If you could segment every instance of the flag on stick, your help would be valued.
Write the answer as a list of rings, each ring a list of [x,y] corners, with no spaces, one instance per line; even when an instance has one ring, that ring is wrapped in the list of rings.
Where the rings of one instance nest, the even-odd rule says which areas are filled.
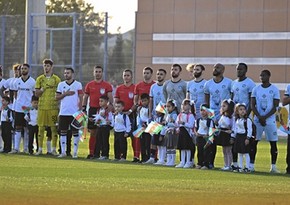
[[[142,127],[140,127],[134,131],[133,134],[134,137],[139,138],[144,131],[146,129]]]
[[[155,111],[158,112],[165,114],[167,114],[167,111],[165,107],[165,104],[161,102],[158,102],[160,103],[156,106]]]
[[[157,134],[162,130],[163,126],[160,124],[156,122],[152,121],[148,124],[148,125],[146,129],[145,130],[146,133],[150,133],[151,135],[156,134]]]

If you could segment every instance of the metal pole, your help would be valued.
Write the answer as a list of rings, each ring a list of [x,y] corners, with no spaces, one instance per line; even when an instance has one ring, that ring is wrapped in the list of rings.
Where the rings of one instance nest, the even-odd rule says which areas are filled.
[[[72,63],[72,68],[75,69],[75,55],[76,39],[76,13],[74,13],[73,18],[73,23],[72,38],[72,55],[71,59],[72,57],[71,61],[72,59],[71,65]]]
[[[1,29],[2,33],[1,31],[1,58],[0,62],[1,60],[1,64],[4,68],[5,67],[4,64],[4,59],[5,53],[4,55],[5,49],[4,51],[5,47],[5,35],[6,29],[5,31],[6,23],[6,16],[2,16],[2,20]]]
[[[53,59],[53,32],[54,31],[50,30],[50,59]]]
[[[108,80],[106,79],[107,75],[107,63],[108,59],[107,61],[108,57],[108,12],[105,12],[105,27],[104,42],[104,68],[103,67],[104,73],[104,80]]]
[[[29,33],[28,40],[29,38],[28,46],[27,59],[26,59],[28,64],[31,64],[32,62],[33,45],[33,29],[32,31],[33,23],[33,15],[30,15],[29,30],[28,35]]]
[[[82,58],[83,42],[83,28],[84,27],[80,26],[80,35],[79,39],[80,38],[79,53],[79,81],[82,82]]]

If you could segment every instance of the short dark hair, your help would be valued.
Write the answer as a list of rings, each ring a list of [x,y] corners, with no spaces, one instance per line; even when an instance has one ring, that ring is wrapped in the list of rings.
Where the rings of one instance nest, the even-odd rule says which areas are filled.
[[[246,69],[247,72],[248,68],[248,67],[246,63],[240,62],[242,63],[238,63],[238,66],[244,66]]]
[[[33,95],[31,99],[31,101],[39,101],[39,97],[38,97],[34,95]]]
[[[148,67],[146,67],[142,70],[149,70],[151,74],[153,73],[153,69],[152,68],[147,66]]]
[[[21,67],[22,68],[24,66],[28,67],[29,69],[30,67],[31,66],[27,63],[23,63]]]
[[[265,73],[266,74],[270,77],[271,76],[271,72],[268,70],[262,70],[261,73]]]
[[[122,72],[124,73],[125,72],[129,72],[132,76],[133,74],[132,70],[128,69],[126,69]]]
[[[204,107],[208,109],[209,109],[209,105],[207,104],[201,104],[200,108],[201,110],[203,106]]]
[[[182,68],[180,64],[173,64],[172,67],[179,67],[179,70],[182,71]]]
[[[142,93],[140,97],[142,99],[140,100],[147,99],[149,100],[150,98],[149,94],[145,93]]]
[[[43,64],[50,64],[52,66],[53,65],[53,61],[50,59],[44,59],[43,62]]]
[[[97,65],[93,68],[96,69],[101,69],[103,72],[103,67],[99,65]]]
[[[200,67],[204,72],[205,68],[204,65],[200,64],[195,64],[194,67]]]
[[[69,70],[73,73],[74,73],[74,69],[71,67],[67,67],[63,70]]]
[[[123,106],[124,108],[125,103],[122,101],[120,100],[115,103],[115,104],[119,104]]]
[[[99,99],[103,99],[104,100],[109,101],[109,97],[106,95],[102,95],[102,97],[101,95]]]
[[[8,102],[9,104],[10,102],[10,98],[7,96],[3,96],[2,99]]]
[[[156,71],[161,71],[165,73],[166,75],[167,73],[165,69],[159,69]]]

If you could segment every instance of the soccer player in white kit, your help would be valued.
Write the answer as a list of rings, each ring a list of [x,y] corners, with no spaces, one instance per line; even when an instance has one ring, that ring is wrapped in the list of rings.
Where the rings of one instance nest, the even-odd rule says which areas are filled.
[[[24,118],[25,115],[24,110],[25,107],[30,107],[31,105],[31,99],[34,93],[35,89],[35,81],[29,74],[30,65],[25,63],[21,65],[21,77],[16,80],[15,83],[15,91],[16,89],[15,98],[15,129],[14,144],[14,148],[10,153],[12,154],[19,153],[20,150],[21,134],[22,129],[24,128],[24,138],[23,142],[24,152],[28,154],[28,140],[29,142],[27,124],[25,119]]]
[[[65,68],[64,73],[65,81],[59,82],[56,93],[56,99],[60,101],[59,124],[60,135],[61,151],[59,158],[66,157],[67,138],[67,134],[68,130],[72,130],[74,148],[73,149],[73,158],[77,158],[78,150],[78,146],[80,137],[79,134],[79,130],[71,125],[74,119],[73,114],[78,111],[82,110],[82,104],[83,92],[81,83],[75,80],[74,79],[74,68]]]

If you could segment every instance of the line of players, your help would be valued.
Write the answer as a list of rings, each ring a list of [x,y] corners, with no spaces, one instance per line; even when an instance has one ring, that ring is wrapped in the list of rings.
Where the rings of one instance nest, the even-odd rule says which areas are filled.
[[[118,111],[120,115],[112,120],[117,123],[116,135],[130,136],[132,130],[137,128],[136,118],[138,113],[142,112],[141,97],[144,93],[149,95],[148,114],[148,119],[153,119],[156,115],[155,108],[160,101],[165,103],[170,100],[174,100],[178,113],[181,108],[182,101],[186,98],[194,102],[196,110],[196,119],[201,117],[201,105],[207,106],[215,111],[214,121],[217,126],[221,116],[220,108],[223,101],[231,98],[234,103],[244,103],[249,115],[251,109],[255,113],[254,122],[257,128],[257,135],[252,146],[250,155],[251,161],[249,169],[253,171],[258,141],[260,141],[264,131],[271,147],[271,172],[278,172],[275,166],[278,152],[276,144],[278,139],[274,116],[275,112],[280,100],[279,91],[270,81],[271,72],[264,70],[260,73],[261,85],[255,86],[254,82],[246,76],[248,66],[242,62],[237,65],[237,79],[233,81],[224,76],[225,66],[219,63],[213,66],[213,78],[207,82],[203,77],[204,66],[200,64],[186,66],[188,70],[195,78],[187,83],[181,79],[180,74],[182,70],[181,66],[177,64],[171,66],[171,79],[165,82],[166,70],[162,69],[157,70],[156,77],[156,83],[152,80],[153,70],[149,67],[143,68],[143,81],[135,85],[132,82],[132,70],[124,70],[123,75],[124,83],[115,89],[115,95],[112,94],[113,88],[109,83],[103,80],[103,69],[99,66],[94,67],[93,71],[94,79],[86,85],[83,94],[81,84],[74,79],[72,67],[64,70],[65,81],[61,82],[59,78],[53,72],[53,62],[47,58],[43,61],[44,69],[44,74],[38,77],[36,82],[29,75],[29,64],[14,66],[14,77],[7,80],[1,79],[2,91],[9,89],[10,99],[14,102],[11,106],[15,117],[14,124],[14,149],[9,153],[18,153],[21,136],[21,132],[24,132],[24,152],[30,152],[28,144],[27,118],[23,107],[31,107],[31,100],[33,95],[39,99],[37,124],[38,128],[38,145],[37,155],[42,154],[44,133],[47,126],[51,129],[52,143],[48,139],[47,152],[56,155],[57,137],[57,122],[59,126],[61,150],[60,157],[66,157],[66,142],[68,129],[72,132],[75,147],[73,157],[77,157],[77,147],[79,139],[78,132],[69,125],[73,121],[72,113],[80,109],[87,112],[90,118],[88,125],[90,131],[89,150],[88,158],[109,159],[108,142],[110,126],[94,123],[93,116],[98,113],[105,116],[113,109],[113,105],[121,107]],[[151,136],[137,138],[131,137],[134,156],[133,162],[152,162],[152,154],[157,153],[155,144],[149,148]],[[115,154],[115,159],[126,159],[126,152],[121,150],[126,150],[124,139],[116,136],[119,146],[115,148],[119,154]],[[130,118],[131,131],[127,130],[124,126],[117,126],[127,121],[121,118],[122,112]],[[289,93],[290,89],[288,85],[283,100],[283,106],[290,103]],[[209,161],[208,168],[213,167],[216,147],[212,145],[211,152],[212,159]],[[237,156],[233,153],[233,165],[237,167]],[[193,166],[194,147],[191,151],[191,161]],[[287,166],[289,163],[289,145],[287,151]],[[139,159],[142,151],[142,160]],[[1,93],[4,98],[5,91]],[[290,171],[288,166],[286,172]],[[19,70],[22,76],[19,77]]]

